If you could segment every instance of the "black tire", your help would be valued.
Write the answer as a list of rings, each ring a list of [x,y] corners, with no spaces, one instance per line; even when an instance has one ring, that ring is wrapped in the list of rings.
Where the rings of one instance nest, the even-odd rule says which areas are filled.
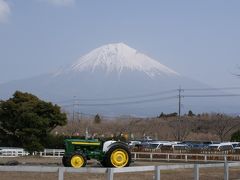
[[[131,161],[131,154],[127,145],[126,145],[122,143],[117,143],[119,142],[112,144],[109,150],[106,152],[102,161],[101,164],[106,167],[128,167],[130,165]]]
[[[67,165],[69,162],[69,166],[72,167],[76,168],[85,167],[87,162],[87,158],[86,157],[83,153],[79,152],[75,152],[77,153],[73,153],[69,159],[68,158]]]
[[[100,162],[103,167],[107,167],[105,160],[104,159]]]
[[[68,159],[71,159],[67,156],[63,156],[62,161],[63,166],[66,167],[70,167],[70,160]]]

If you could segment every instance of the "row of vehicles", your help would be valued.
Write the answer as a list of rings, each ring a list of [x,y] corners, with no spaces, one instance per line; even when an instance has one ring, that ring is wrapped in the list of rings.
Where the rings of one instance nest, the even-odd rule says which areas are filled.
[[[240,142],[226,142],[206,141],[163,141],[145,140],[142,140],[138,141],[131,141],[130,140],[129,145],[133,150],[140,151],[149,151],[149,150],[153,151],[170,152],[168,151],[183,152],[196,152],[200,153],[213,152],[231,152],[240,153]]]

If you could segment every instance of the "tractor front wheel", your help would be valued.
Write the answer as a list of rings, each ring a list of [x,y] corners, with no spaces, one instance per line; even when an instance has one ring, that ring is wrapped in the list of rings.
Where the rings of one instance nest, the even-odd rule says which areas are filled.
[[[70,161],[68,156],[63,156],[62,159],[62,164],[66,167],[70,167]]]
[[[70,161],[70,166],[74,168],[78,168],[86,166],[86,164],[87,160],[85,155],[81,153],[75,153],[71,156]]]

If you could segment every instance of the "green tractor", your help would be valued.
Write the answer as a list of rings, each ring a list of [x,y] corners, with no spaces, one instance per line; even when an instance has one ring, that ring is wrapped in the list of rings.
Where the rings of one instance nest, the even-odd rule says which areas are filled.
[[[104,167],[128,167],[131,161],[131,154],[130,152],[127,144],[123,142],[109,140],[111,141],[103,141],[96,139],[91,139],[87,140],[83,139],[66,139],[65,142],[65,153],[62,159],[62,162],[65,167],[71,167],[78,168],[86,166],[87,160],[94,159],[98,160]]]

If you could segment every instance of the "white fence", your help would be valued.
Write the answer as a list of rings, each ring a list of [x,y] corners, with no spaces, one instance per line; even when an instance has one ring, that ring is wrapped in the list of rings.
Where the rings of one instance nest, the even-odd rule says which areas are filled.
[[[0,147],[0,157],[12,157],[25,156],[30,154],[22,148],[8,148]]]
[[[193,169],[193,172],[194,180],[199,180],[200,176],[199,171],[200,168],[209,168],[224,167],[224,180],[229,180],[229,167],[240,167],[240,163],[230,163],[224,162],[226,163],[210,164],[190,164],[172,165],[150,166],[129,167],[123,168],[82,168],[78,169],[61,167],[57,167],[35,166],[0,166],[0,172],[32,172],[36,172],[45,173],[50,172],[54,173],[54,172],[58,173],[58,180],[64,180],[64,173],[85,173],[102,174],[106,174],[106,180],[112,180],[114,179],[114,175],[120,173],[130,173],[130,172],[134,173],[141,172],[154,172],[154,180],[160,180],[161,178],[161,171],[165,170],[186,169]]]
[[[0,146],[0,157],[12,157],[25,156],[30,154],[22,148],[3,148],[5,147],[1,148]],[[64,154],[65,150],[63,149],[44,149],[44,151],[42,152],[34,153],[34,155],[38,155],[44,157],[62,157]]]
[[[233,161],[240,161],[240,154],[230,154],[226,155],[222,154],[194,154],[174,153],[169,153],[149,152],[132,152],[132,159],[135,160],[157,161],[177,161],[194,162],[198,161],[199,162],[213,162],[220,161],[218,162]],[[4,149],[0,150],[0,157],[13,157],[29,155],[29,153],[25,151],[21,148],[13,148],[11,149],[7,148],[9,149]],[[43,152],[35,153],[35,155],[38,155],[42,157],[62,157],[64,154],[64,149],[44,149],[44,151]]]
[[[202,162],[214,162],[218,161],[222,162],[229,161],[240,161],[240,154],[227,154],[229,155],[222,154],[193,154],[175,153],[161,153],[155,152],[157,153],[151,152],[132,152],[132,156],[133,160],[138,160],[157,161],[164,161],[162,160],[169,161],[178,161],[193,162],[197,161]]]
[[[38,154],[43,157],[62,157],[64,154],[65,150],[63,149],[44,149],[44,151],[43,152],[39,152]]]

